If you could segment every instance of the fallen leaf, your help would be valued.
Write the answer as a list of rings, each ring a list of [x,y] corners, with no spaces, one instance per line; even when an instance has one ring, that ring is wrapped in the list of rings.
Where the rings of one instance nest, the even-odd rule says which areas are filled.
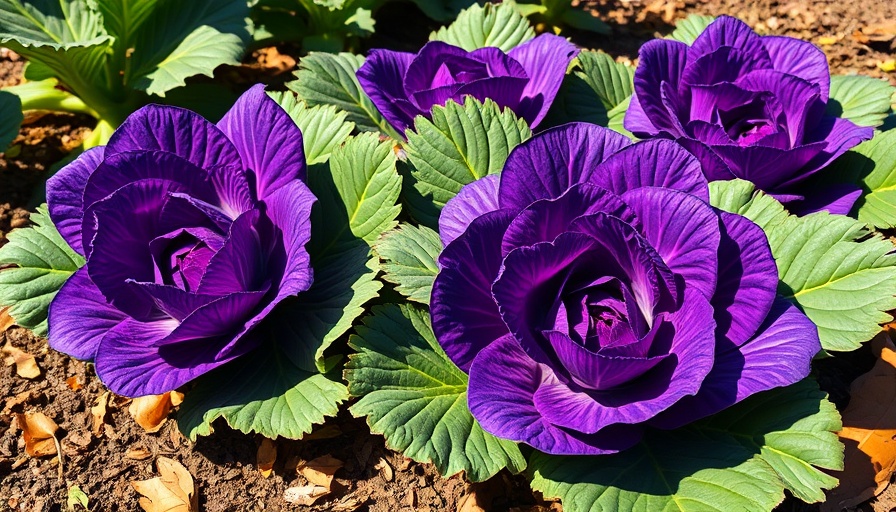
[[[256,456],[256,464],[261,474],[264,478],[268,478],[272,474],[273,468],[277,455],[277,448],[275,442],[267,438],[262,438],[261,442],[258,448]]]
[[[198,497],[195,484],[192,477],[187,469],[177,461],[164,457],[159,457],[155,463],[160,476],[147,480],[131,482],[132,487],[142,496],[139,500],[139,504],[145,512],[198,512]]]
[[[835,36],[822,36],[817,39],[817,43],[820,45],[825,46],[836,44],[842,38]]]
[[[394,476],[392,468],[384,458],[380,458],[376,465],[374,465],[374,469],[380,470],[380,472],[387,481],[392,481]]]
[[[312,484],[323,487],[329,492],[335,474],[343,465],[342,461],[329,455],[324,455],[308,462],[299,467],[299,473],[307,479]]]
[[[848,470],[834,473],[840,480],[840,485],[829,493],[827,501],[822,505],[822,510],[839,510],[857,505],[879,494],[888,486],[891,476],[896,468],[896,372],[896,348],[886,331],[872,340],[872,348],[879,359],[869,372],[857,378],[850,386],[850,402],[842,414],[844,428],[839,433],[840,437],[847,441],[844,466]]]
[[[877,63],[877,67],[883,71],[887,72],[891,72],[896,70],[896,60],[892,59],[888,59],[890,60],[882,61]]]
[[[1,350],[8,355],[3,361],[7,366],[15,364],[17,375],[24,378],[33,379],[39,376],[41,372],[33,355],[23,351],[13,346],[8,340]]]
[[[361,507],[367,500],[355,497],[351,497],[347,496],[337,503],[333,504],[331,508],[332,512],[353,512]]]
[[[15,320],[10,316],[8,312],[9,308],[7,307],[0,310],[0,332],[4,332],[14,325],[15,325]]]
[[[68,387],[72,390],[76,391],[82,389],[83,385],[78,377],[79,376],[73,376],[66,379],[66,383]]]
[[[105,420],[110,392],[104,392],[97,400],[97,404],[91,407],[92,427],[92,432],[95,437],[101,437],[105,431]]]
[[[55,436],[58,429],[57,424],[51,419],[42,413],[38,412],[16,413],[18,427],[22,430],[27,455],[31,457],[40,457],[52,455],[59,455],[59,443]]]
[[[457,512],[486,512],[486,509],[479,503],[477,494],[466,494],[460,501],[458,505]]]
[[[125,456],[126,458],[134,460],[146,460],[152,456],[152,452],[147,449],[142,447],[136,448],[131,448],[126,451]]]
[[[167,417],[173,406],[176,400],[178,405],[182,400],[183,395],[176,392],[167,392],[160,395],[150,395],[134,398],[127,410],[138,424],[148,433],[154,433],[159,431],[167,420]]]
[[[310,506],[318,499],[326,495],[330,492],[327,488],[321,486],[311,485],[306,486],[300,486],[287,488],[284,493],[284,500],[291,504]]]

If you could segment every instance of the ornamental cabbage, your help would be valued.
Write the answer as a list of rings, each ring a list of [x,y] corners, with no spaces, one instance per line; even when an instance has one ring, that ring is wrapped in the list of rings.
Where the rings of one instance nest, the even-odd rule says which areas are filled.
[[[755,393],[796,382],[808,375],[812,358],[821,349],[815,325],[794,304],[776,296],[779,275],[764,231],[743,216],[717,210],[708,204],[708,185],[696,158],[671,140],[652,140],[632,144],[625,136],[591,124],[570,124],[546,131],[513,149],[500,175],[491,175],[465,186],[443,209],[438,225],[444,246],[430,300],[433,331],[452,362],[469,374],[468,401],[472,414],[487,432],[554,454],[606,454],[636,445],[646,427],[675,428],[728,407]]]
[[[480,101],[491,99],[503,108],[510,108],[533,128],[545,117],[562,83],[570,62],[578,53],[578,49],[562,37],[549,34],[543,34],[512,49],[506,53],[496,47],[486,47],[469,52],[461,48],[439,41],[428,42],[417,54],[380,49],[373,50],[356,74],[360,85],[389,123],[400,133],[413,126],[414,118],[419,115],[429,117],[433,106],[444,105],[449,99],[462,104],[464,96],[469,95]]]
[[[88,150],[49,180],[47,194],[50,216],[64,238],[87,262],[64,285],[49,306],[49,341],[52,348],[79,358],[93,360],[100,379],[115,393],[130,396],[164,393],[257,348],[262,340],[257,327],[281,300],[310,288],[313,275],[305,245],[309,241],[311,208],[316,199],[305,183],[306,168],[301,132],[284,110],[266,95],[260,84],[246,92],[216,126],[190,110],[150,104],[128,117],[105,146]]]
[[[634,76],[634,93],[624,121],[624,127],[640,138],[660,137],[675,139],[699,157],[708,180],[746,179],[793,210],[802,213],[825,209],[833,213],[848,213],[862,192],[856,185],[813,186],[805,182],[847,150],[872,137],[873,129],[858,126],[849,120],[826,114],[830,85],[830,74],[825,54],[809,42],[782,36],[758,36],[744,23],[732,17],[722,16],[707,27],[690,47],[682,42],[666,39],[650,41],[641,47],[639,64]]]

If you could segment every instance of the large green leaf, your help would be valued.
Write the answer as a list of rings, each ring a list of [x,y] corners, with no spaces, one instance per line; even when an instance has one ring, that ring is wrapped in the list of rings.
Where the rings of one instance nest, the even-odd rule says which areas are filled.
[[[372,432],[384,435],[388,446],[419,462],[432,462],[444,477],[464,470],[469,480],[480,481],[489,478],[505,467],[515,473],[525,468],[525,461],[516,443],[499,439],[484,431],[468,410],[466,396],[467,376],[450,361],[437,343],[431,330],[428,310],[409,305],[393,305],[374,308],[374,314],[364,319],[364,326],[357,328],[358,335],[351,338],[350,344],[359,353],[351,355],[345,373],[351,395],[362,397],[350,410],[356,417],[366,416]]]
[[[278,436],[298,440],[315,425],[323,422],[326,416],[336,416],[338,405],[349,397],[345,385],[319,373],[303,371],[295,365],[282,353],[278,333],[267,330],[265,343],[253,352],[196,379],[194,387],[188,391],[177,415],[179,429],[188,439],[195,440],[198,435],[210,435],[213,431],[212,423],[218,418],[224,418],[231,427],[246,433],[258,433],[275,440]]]
[[[608,111],[599,100],[596,93],[586,81],[575,73],[571,73],[566,75],[545,119],[540,124],[541,128],[551,127],[570,122],[587,122],[603,126],[608,124]]]
[[[686,18],[677,22],[675,30],[666,37],[691,45],[696,39],[706,28],[710,24],[716,19],[714,16],[691,14]]]
[[[345,204],[351,231],[357,237],[371,243],[384,232],[397,225],[396,218],[400,210],[397,202],[401,192],[402,181],[396,170],[396,159],[392,141],[388,140],[380,142],[377,133],[363,133],[352,138],[333,152],[329,162],[336,187]]]
[[[112,95],[105,68],[113,41],[102,25],[102,17],[93,3],[86,0],[36,0],[25,2],[18,0],[0,0],[0,45],[8,47],[39,64],[45,70],[49,69],[68,87],[84,99]]]
[[[110,35],[116,38],[116,48],[120,47],[125,51],[129,48],[134,48],[136,44],[136,37],[140,28],[154,10],[163,0],[95,0],[103,18],[103,24]]]
[[[215,68],[223,64],[235,65],[239,63],[249,37],[246,21],[249,14],[248,3],[244,0],[207,0],[173,1],[161,1],[145,17],[132,35],[134,48],[125,71],[125,82],[135,88],[163,97],[167,91],[186,84],[185,79],[195,75],[212,76]]]
[[[506,52],[524,42],[535,37],[535,32],[526,18],[517,11],[511,3],[492,4],[488,3],[483,6],[475,4],[461,12],[453,23],[447,27],[443,27],[430,35],[430,39],[443,41],[470,51],[485,47],[497,47]]]
[[[877,133],[872,139],[853,148],[834,161],[826,171],[826,175],[835,176],[840,180],[862,185],[863,192],[853,209],[859,220],[879,228],[896,228],[896,130]]]
[[[374,251],[380,258],[385,280],[396,285],[396,290],[410,300],[429,305],[432,285],[438,271],[437,258],[442,249],[442,243],[437,232],[424,226],[419,228],[409,224],[401,224],[398,228],[385,234],[374,244]]]
[[[896,89],[885,80],[860,75],[846,76],[836,75],[831,77],[830,96],[827,105],[827,114],[849,119],[857,125],[875,127],[880,126],[891,111],[891,102]]]
[[[83,113],[97,117],[96,113],[91,109],[79,98],[59,87],[59,81],[55,78],[48,78],[43,80],[29,81],[13,86],[3,88],[2,91],[17,96],[20,102],[20,111],[35,110],[47,110],[77,113]]]
[[[18,134],[21,123],[23,121],[22,102],[18,96],[9,92],[0,90],[0,119],[2,119],[2,125],[0,125],[0,152],[5,151]]]
[[[509,153],[514,147],[531,136],[531,131],[523,119],[518,119],[510,109],[502,109],[488,98],[484,104],[467,95],[462,106],[450,100],[445,106],[435,106],[432,111],[432,121],[420,115],[415,120],[415,129],[407,131],[407,153],[409,161],[413,164],[412,179],[414,192],[420,200],[409,204],[415,216],[420,209],[419,204],[431,203],[433,211],[439,211],[445,203],[457,194],[463,186],[487,175],[500,172]]]
[[[355,123],[360,131],[377,131],[398,136],[383,118],[367,95],[363,92],[355,74],[365,60],[363,56],[347,53],[333,54],[313,52],[299,61],[299,69],[295,74],[297,80],[287,83],[287,87],[298,94],[299,98],[311,105],[333,105],[339,109],[348,113],[348,120]]]
[[[793,302],[817,325],[823,349],[831,351],[852,351],[881,331],[881,325],[893,319],[886,311],[896,308],[896,288],[892,285],[896,279],[896,258],[893,243],[876,233],[870,232],[864,224],[848,217],[821,212],[799,217],[788,214],[779,202],[755,189],[751,183],[739,180],[712,182],[710,188],[713,206],[743,215],[757,223],[766,232],[779,272],[779,293]]]
[[[71,249],[56,229],[43,206],[30,216],[34,226],[13,230],[8,236],[8,243],[0,249],[0,266],[16,265],[0,271],[0,306],[9,306],[11,315],[19,325],[30,328],[40,335],[45,336],[47,332],[47,314],[50,303],[64,283],[74,272],[84,264],[84,258]]]
[[[304,101],[298,100],[292,92],[267,92],[282,107],[286,110],[301,130],[306,161],[308,165],[312,165],[326,162],[335,148],[344,143],[354,128],[354,123],[346,121],[347,112],[338,110],[333,105],[319,105],[309,108]]]
[[[597,51],[582,51],[578,57],[581,70],[576,72],[594,91],[602,104],[608,111],[625,101],[633,92],[634,67],[615,62],[612,57],[605,53]]]
[[[835,432],[841,428],[840,415],[813,381],[807,380],[791,386],[760,393],[712,417],[673,431],[648,430],[643,440],[633,448],[614,455],[589,457],[552,456],[535,451],[528,464],[533,477],[532,486],[548,497],[559,497],[566,512],[627,511],[755,511],[770,510],[783,500],[785,489],[804,501],[815,502],[824,500],[823,490],[833,488],[838,481],[817,468],[841,469],[843,461],[843,449]]]

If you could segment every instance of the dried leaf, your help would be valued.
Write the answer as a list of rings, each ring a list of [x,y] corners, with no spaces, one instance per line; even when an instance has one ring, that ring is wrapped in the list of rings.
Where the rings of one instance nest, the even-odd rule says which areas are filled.
[[[8,307],[0,309],[0,333],[4,332],[14,325],[15,325],[15,320],[9,315],[8,311]]]
[[[97,400],[96,405],[91,408],[92,426],[91,431],[95,437],[101,437],[105,430],[105,420],[110,392],[104,392]]]
[[[174,405],[172,401],[177,400],[179,404],[183,395],[175,392],[167,392],[160,395],[150,395],[134,398],[128,409],[130,414],[138,424],[148,433],[154,433],[159,431],[166,421],[169,413]],[[180,396],[172,397],[172,393]]]
[[[891,72],[896,70],[896,60],[892,59],[888,59],[888,60],[877,62],[877,67],[883,71],[887,72]]]
[[[26,449],[26,454],[31,457],[39,457],[51,455],[58,455],[58,442],[54,437],[59,428],[54,421],[42,413],[38,412],[16,413],[17,423],[22,431]]]
[[[321,486],[311,485],[306,486],[288,487],[284,493],[284,500],[291,504],[310,506],[318,499],[326,495],[330,492],[327,488]]]
[[[267,438],[263,438],[258,448],[256,458],[257,467],[264,478],[268,478],[272,473],[277,455],[277,448],[275,442]]]
[[[134,460],[146,460],[152,456],[152,452],[147,449],[142,447],[128,449],[125,455],[126,458]]]
[[[198,496],[192,476],[178,461],[164,457],[159,457],[156,462],[160,476],[148,480],[131,482],[132,487],[142,496],[138,502],[145,512],[198,512]]]
[[[66,379],[66,385],[72,390],[76,391],[82,389],[83,385],[80,380],[78,376],[72,376]]]
[[[8,366],[14,364],[16,365],[16,371],[19,376],[24,378],[31,379],[37,378],[41,372],[37,364],[34,356],[13,346],[7,341],[1,351],[9,355],[3,361]]]
[[[384,458],[380,458],[376,465],[374,465],[374,469],[379,470],[383,477],[388,481],[392,481],[394,476],[392,468]]]
[[[833,36],[822,36],[817,39],[817,45],[827,46],[835,44],[840,41],[843,37]]]
[[[312,484],[323,487],[329,492],[335,473],[343,466],[343,462],[329,455],[324,455],[308,462],[299,467],[299,473],[307,479]]]
[[[457,508],[458,512],[486,512],[486,509],[480,505],[478,499],[478,495],[474,493],[475,494],[468,494],[464,496],[459,503]]]
[[[838,435],[846,441],[845,466],[848,470],[835,474],[840,480],[840,485],[830,493],[822,509],[839,510],[851,507],[881,493],[888,485],[896,466],[896,370],[896,347],[885,330],[872,341],[872,347],[879,358],[872,370],[856,379],[850,387],[851,400],[842,414],[844,427]]]

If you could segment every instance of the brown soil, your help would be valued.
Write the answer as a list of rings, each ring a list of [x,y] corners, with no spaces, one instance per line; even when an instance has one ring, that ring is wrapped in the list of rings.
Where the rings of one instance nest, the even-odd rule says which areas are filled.
[[[67,489],[76,484],[90,497],[90,511],[138,511],[138,495],[129,482],[156,477],[155,459],[161,455],[180,461],[197,483],[201,510],[211,512],[240,511],[354,511],[389,512],[458,510],[475,493],[485,510],[522,512],[559,511],[560,505],[541,502],[528,490],[525,479],[502,473],[487,483],[471,486],[458,475],[444,480],[430,464],[418,464],[385,448],[382,437],[371,435],[364,422],[344,413],[320,426],[305,440],[276,440],[277,460],[272,475],[265,479],[255,464],[260,438],[234,431],[219,421],[212,436],[191,443],[178,432],[173,416],[158,433],[150,434],[135,424],[127,411],[128,399],[111,398],[100,435],[93,434],[91,410],[105,390],[96,377],[91,366],[51,350],[42,339],[19,327],[0,334],[0,346],[7,342],[36,356],[42,374],[31,381],[16,375],[15,366],[0,367],[0,511],[43,512],[66,510]],[[599,47],[623,60],[634,60],[641,43],[672,31],[674,22],[690,13],[712,14],[729,13],[745,19],[761,32],[798,36],[822,45],[835,73],[855,72],[894,79],[894,73],[883,71],[894,55],[896,0],[877,1],[873,5],[839,1],[643,0],[583,0],[586,7],[595,9],[614,27],[612,38],[572,32],[573,40],[586,47]],[[9,230],[26,224],[29,202],[46,177],[50,166],[79,144],[93,122],[89,117],[57,114],[30,117],[4,159],[0,157],[0,246]],[[259,79],[277,84],[286,80],[298,54],[295,47],[259,50],[247,58],[248,66],[222,69],[217,77],[239,90]],[[52,457],[34,459],[27,457],[14,413],[39,410],[61,426],[62,478],[58,476],[59,459]],[[285,490],[309,483],[295,470],[299,463],[329,454],[343,462],[331,493],[310,507],[288,504]],[[377,35],[377,43],[407,50],[410,40],[425,38],[431,24],[412,9],[391,9],[390,14],[412,18],[408,23],[385,22],[377,28],[394,28],[398,36]],[[828,362],[830,382],[823,383],[841,408],[849,399],[843,390],[869,361]],[[22,62],[16,55],[0,51],[0,85],[11,85],[20,80]],[[887,491],[878,501],[863,505],[862,510],[890,510],[896,503],[896,492]],[[816,509],[788,500],[779,510],[800,511]],[[75,378],[80,388],[73,389],[66,379]]]

